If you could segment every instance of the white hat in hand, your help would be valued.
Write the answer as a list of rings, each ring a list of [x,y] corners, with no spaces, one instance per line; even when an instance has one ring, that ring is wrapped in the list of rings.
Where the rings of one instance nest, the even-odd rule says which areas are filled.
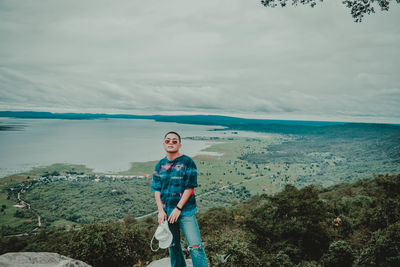
[[[159,248],[165,249],[169,247],[171,245],[173,238],[173,236],[169,228],[168,223],[165,219],[164,222],[160,224],[159,225],[153,237],[154,238],[156,238],[159,242]],[[153,249],[151,245],[151,249],[154,251],[156,251],[159,249],[155,250]]]

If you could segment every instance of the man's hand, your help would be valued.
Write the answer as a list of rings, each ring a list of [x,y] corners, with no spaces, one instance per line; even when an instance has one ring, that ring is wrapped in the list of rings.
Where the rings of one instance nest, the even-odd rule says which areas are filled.
[[[166,220],[167,219],[167,215],[165,211],[163,210],[159,210],[158,215],[158,220],[159,224],[163,223],[165,219]]]
[[[177,221],[181,213],[181,211],[176,208],[172,211],[172,212],[169,218],[168,219],[168,220],[171,224]]]

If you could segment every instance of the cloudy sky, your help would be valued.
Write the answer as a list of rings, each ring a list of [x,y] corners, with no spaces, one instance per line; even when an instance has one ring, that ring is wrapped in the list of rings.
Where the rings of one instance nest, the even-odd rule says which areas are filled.
[[[94,112],[140,114],[220,114],[246,117],[317,120],[363,121],[400,123],[400,4],[391,3],[390,12],[380,12],[366,17],[361,24],[353,22],[348,9],[336,0],[326,0],[315,7],[266,8],[261,5],[259,0],[204,0],[200,1],[180,0],[159,1],[149,0],[110,1],[0,0],[0,110],[30,110],[60,112]]]

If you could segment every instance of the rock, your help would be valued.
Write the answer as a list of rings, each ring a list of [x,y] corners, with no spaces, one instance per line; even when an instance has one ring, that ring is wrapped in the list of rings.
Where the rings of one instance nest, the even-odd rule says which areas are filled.
[[[168,257],[169,258],[165,258],[155,261],[151,262],[147,267],[170,267],[170,258]],[[192,260],[190,259],[186,259],[186,263],[187,267],[193,267]]]
[[[23,267],[32,267],[30,266],[39,267],[89,267],[91,266],[79,260],[72,259],[62,255],[56,253],[44,252],[13,252],[0,255],[0,267],[16,267],[14,266]]]

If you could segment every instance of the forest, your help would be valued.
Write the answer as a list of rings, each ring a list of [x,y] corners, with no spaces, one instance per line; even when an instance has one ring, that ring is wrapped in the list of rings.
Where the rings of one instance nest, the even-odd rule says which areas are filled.
[[[355,182],[338,184],[327,188],[319,188],[314,185],[310,185],[300,188],[287,184],[282,191],[272,194],[260,194],[240,203],[227,207],[215,207],[197,215],[208,259],[212,266],[400,266],[400,175],[387,175],[376,175],[371,179],[361,179]],[[94,266],[144,266],[153,260],[167,256],[166,249],[155,253],[151,252],[149,243],[157,225],[155,217],[149,217],[143,220],[136,220],[130,216],[125,216],[123,220],[105,220],[81,225],[80,229],[41,231],[36,235],[17,237],[5,237],[1,239],[0,254],[12,251],[44,251],[57,252],[86,262]]]

